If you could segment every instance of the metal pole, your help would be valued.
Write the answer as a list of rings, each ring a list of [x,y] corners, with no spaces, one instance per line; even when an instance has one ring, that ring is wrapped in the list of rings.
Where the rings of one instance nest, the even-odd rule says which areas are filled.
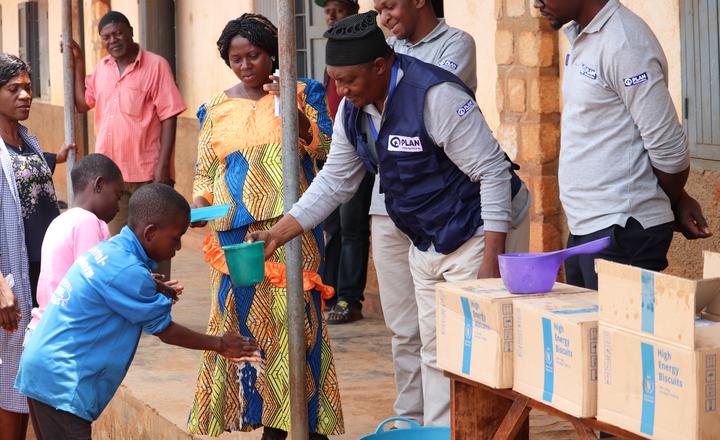
[[[75,122],[74,118],[75,114],[74,93],[74,67],[72,51],[67,49],[67,45],[73,37],[72,24],[72,0],[62,0],[61,4],[63,52],[63,80],[64,102],[64,122],[65,144],[75,143]],[[68,205],[71,206],[74,198],[72,187],[71,172],[74,166],[75,160],[75,154],[72,150],[68,155],[66,164],[67,176],[67,191]]]
[[[287,213],[299,197],[298,117],[297,92],[295,9],[294,0],[278,0],[279,55],[281,86],[282,150],[284,196],[284,211]],[[291,414],[291,439],[296,440],[309,440],[308,416],[305,389],[306,350],[304,321],[305,305],[302,279],[301,238],[296,238],[285,245],[286,258],[287,306],[289,341],[289,366]]]

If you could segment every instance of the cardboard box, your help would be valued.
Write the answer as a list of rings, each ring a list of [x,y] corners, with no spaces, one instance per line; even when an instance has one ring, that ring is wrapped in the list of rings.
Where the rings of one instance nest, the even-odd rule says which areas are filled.
[[[692,349],[697,339],[704,337],[720,341],[720,329],[713,326],[703,328],[694,326],[696,315],[720,293],[720,278],[693,280],[596,259],[596,270],[598,274],[599,288],[600,321],[613,326],[651,336]],[[706,272],[719,274],[720,270],[715,268],[719,261],[718,254],[706,253]]]
[[[716,278],[720,277],[720,253],[717,253],[708,251],[704,251],[704,256],[703,279]]]
[[[577,417],[594,417],[596,413],[597,391],[597,362],[598,294],[594,292],[522,300],[514,303],[515,339],[513,390]]]
[[[699,439],[716,439],[720,437],[720,416],[717,405],[717,377],[720,358],[720,346],[706,346],[702,340],[695,341],[696,348],[692,349],[614,327],[600,322],[599,329],[599,350],[598,419],[652,439],[684,440]],[[720,323],[698,320],[695,324],[696,329],[720,327]]]
[[[513,301],[519,298],[536,297],[540,295],[513,295],[505,289],[500,279],[482,279],[451,283],[439,283],[436,289],[437,363],[440,368],[495,388],[511,388],[513,371],[512,367],[513,355]],[[550,294],[576,293],[588,290],[557,283]]]

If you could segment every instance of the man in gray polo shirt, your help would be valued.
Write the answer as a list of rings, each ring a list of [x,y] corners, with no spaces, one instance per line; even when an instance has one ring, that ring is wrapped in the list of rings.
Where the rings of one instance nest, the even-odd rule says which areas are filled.
[[[698,203],[684,191],[690,164],[687,139],[679,122],[667,86],[667,61],[658,40],[644,21],[616,0],[535,0],[535,7],[558,29],[568,23],[564,30],[572,46],[564,58],[565,70],[562,92],[564,101],[559,166],[560,199],[567,216],[570,232],[569,247],[607,236],[613,237],[612,245],[600,254],[570,258],[565,265],[568,283],[597,289],[597,276],[594,270],[594,258],[603,258],[652,270],[662,270],[667,267],[667,253],[672,239],[674,226],[689,238],[703,238],[711,235]]]
[[[393,361],[397,394],[394,409],[397,415],[423,423],[423,379],[420,368],[421,344],[418,309],[413,281],[410,273],[408,257],[412,243],[408,237],[397,228],[387,213],[384,196],[380,193],[379,186],[380,179],[376,179],[370,208],[373,258],[376,270],[384,318],[387,326],[393,334],[392,341]],[[382,24],[394,34],[386,41],[397,53],[409,55],[428,63],[436,65],[456,75],[474,92],[477,86],[476,71],[476,49],[473,37],[460,29],[449,27],[443,19],[438,19],[430,1],[420,2],[412,0],[375,0],[374,5]],[[528,234],[529,226],[519,229]],[[528,250],[520,246],[517,251]]]
[[[436,65],[456,75],[471,89],[475,92],[477,86],[476,69],[476,49],[473,37],[462,30],[448,26],[443,19],[438,19],[430,1],[406,0],[374,0],[374,8],[378,12],[382,25],[394,34],[387,41],[396,53],[409,55],[428,63]]]

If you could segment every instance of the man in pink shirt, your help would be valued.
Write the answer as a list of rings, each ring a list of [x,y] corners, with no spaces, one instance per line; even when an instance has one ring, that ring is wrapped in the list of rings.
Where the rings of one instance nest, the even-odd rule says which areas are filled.
[[[95,109],[96,142],[95,151],[111,158],[120,168],[126,183],[118,214],[108,226],[112,235],[117,234],[127,222],[127,209],[130,196],[145,183],[157,182],[172,185],[174,180],[173,151],[175,142],[177,115],[186,109],[169,65],[164,58],[143,49],[133,41],[133,29],[125,16],[117,11],[109,11],[100,21],[98,28],[103,45],[109,54],[98,63],[94,72],[86,77],[83,53],[76,42],[69,43],[73,53],[75,69],[75,103],[78,112],[87,112],[91,107]],[[170,267],[169,262],[163,262],[157,271],[169,278]]]

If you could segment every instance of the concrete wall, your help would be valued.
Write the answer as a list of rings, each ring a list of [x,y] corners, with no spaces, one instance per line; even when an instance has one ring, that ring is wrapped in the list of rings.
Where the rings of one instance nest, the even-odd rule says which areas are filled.
[[[499,111],[496,104],[496,98],[497,66],[495,62],[495,36],[497,25],[497,16],[495,8],[495,2],[490,0],[455,0],[451,1],[445,0],[444,4],[445,16],[448,25],[462,29],[472,35],[476,44],[478,87],[476,93],[477,102],[485,117],[491,129],[495,131],[499,125]]]
[[[195,118],[195,112],[199,106],[217,92],[228,88],[237,83],[238,79],[220,57],[217,49],[216,42],[223,28],[228,21],[245,13],[253,11],[253,0],[213,0],[213,8],[208,8],[206,3],[193,0],[176,0],[176,48],[178,64],[177,73],[177,81],[188,108],[183,116]]]
[[[19,43],[18,16],[18,0],[4,0],[0,3],[2,6],[2,51],[17,54]]]

